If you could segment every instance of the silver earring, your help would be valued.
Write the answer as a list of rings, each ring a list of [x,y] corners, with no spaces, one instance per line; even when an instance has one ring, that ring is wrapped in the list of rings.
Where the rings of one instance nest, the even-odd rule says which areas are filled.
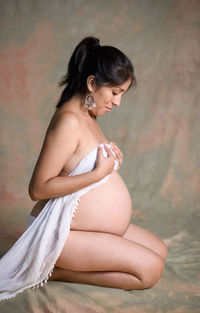
[[[85,101],[84,106],[85,107],[89,110],[91,110],[91,109],[96,107],[96,104],[95,104],[93,95],[90,93],[85,97]]]

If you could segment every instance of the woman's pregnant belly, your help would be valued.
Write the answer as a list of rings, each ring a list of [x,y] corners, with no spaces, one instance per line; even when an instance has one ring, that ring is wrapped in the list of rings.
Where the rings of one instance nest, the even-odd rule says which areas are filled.
[[[94,231],[107,232],[122,235],[126,232],[131,219],[132,209],[131,197],[125,184],[120,176],[117,172],[113,172],[107,181],[101,185],[91,190],[80,198],[79,204],[71,223],[71,230],[81,230]]]

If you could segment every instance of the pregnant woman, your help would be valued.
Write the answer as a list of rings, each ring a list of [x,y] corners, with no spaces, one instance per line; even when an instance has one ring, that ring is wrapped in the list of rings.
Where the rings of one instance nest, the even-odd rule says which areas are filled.
[[[61,226],[57,226],[51,236],[47,233],[51,230],[51,223],[63,211],[70,211],[70,197],[84,190],[87,190],[78,196],[76,208],[72,208],[72,214],[58,219],[59,224],[62,219],[62,229],[61,234],[69,228],[57,256],[55,251],[53,268],[50,275],[46,279],[124,289],[126,290],[150,288],[159,280],[164,268],[164,261],[167,255],[167,249],[164,243],[153,234],[136,225],[130,224],[132,211],[131,198],[125,184],[119,174],[118,170],[123,159],[123,155],[118,146],[108,141],[103,134],[97,122],[96,117],[104,115],[111,111],[114,106],[119,107],[122,95],[132,86],[136,84],[133,66],[127,56],[118,49],[111,46],[101,46],[98,39],[94,37],[86,37],[77,45],[70,59],[67,72],[60,84],[65,86],[47,130],[42,149],[35,167],[29,186],[29,193],[32,200],[37,201],[28,220],[26,233],[38,227],[38,233],[46,222],[39,246],[47,249],[52,240],[61,241],[60,237],[56,233]],[[80,173],[73,171],[87,163],[95,162],[90,169]],[[51,254],[42,258],[43,273],[46,264]],[[49,219],[49,213],[56,204],[54,218]],[[41,242],[48,236],[46,247]],[[67,194],[68,204],[62,205]],[[60,205],[54,201],[60,201]]]

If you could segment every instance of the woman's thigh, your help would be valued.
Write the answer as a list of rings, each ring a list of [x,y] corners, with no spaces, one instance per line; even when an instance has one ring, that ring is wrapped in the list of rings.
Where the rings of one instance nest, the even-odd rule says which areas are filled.
[[[147,247],[155,252],[163,258],[161,259],[165,259],[167,256],[167,252],[168,254],[167,248],[164,242],[155,235],[147,230],[143,229],[143,228],[133,224],[130,224],[126,232],[123,236],[123,238],[125,238],[131,241],[138,243]]]
[[[71,230],[60,255],[55,265],[61,268],[76,271],[116,271],[129,273],[135,276],[139,279],[143,280],[144,276],[151,280],[153,279],[157,280],[160,276],[163,270],[164,266],[162,258],[158,254],[153,252],[152,250],[145,246],[122,237],[112,234],[99,232],[77,231],[73,231]]]

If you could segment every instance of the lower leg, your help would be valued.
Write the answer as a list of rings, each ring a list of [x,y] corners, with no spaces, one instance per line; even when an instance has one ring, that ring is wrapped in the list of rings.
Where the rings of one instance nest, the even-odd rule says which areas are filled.
[[[55,267],[52,275],[49,280],[59,281],[63,281],[71,283],[86,284],[104,287],[117,288],[127,290],[132,290],[145,289],[153,286],[145,286],[144,282],[138,278],[130,274],[121,272],[103,271],[96,271],[90,272],[76,271],[68,270],[57,267]]]

